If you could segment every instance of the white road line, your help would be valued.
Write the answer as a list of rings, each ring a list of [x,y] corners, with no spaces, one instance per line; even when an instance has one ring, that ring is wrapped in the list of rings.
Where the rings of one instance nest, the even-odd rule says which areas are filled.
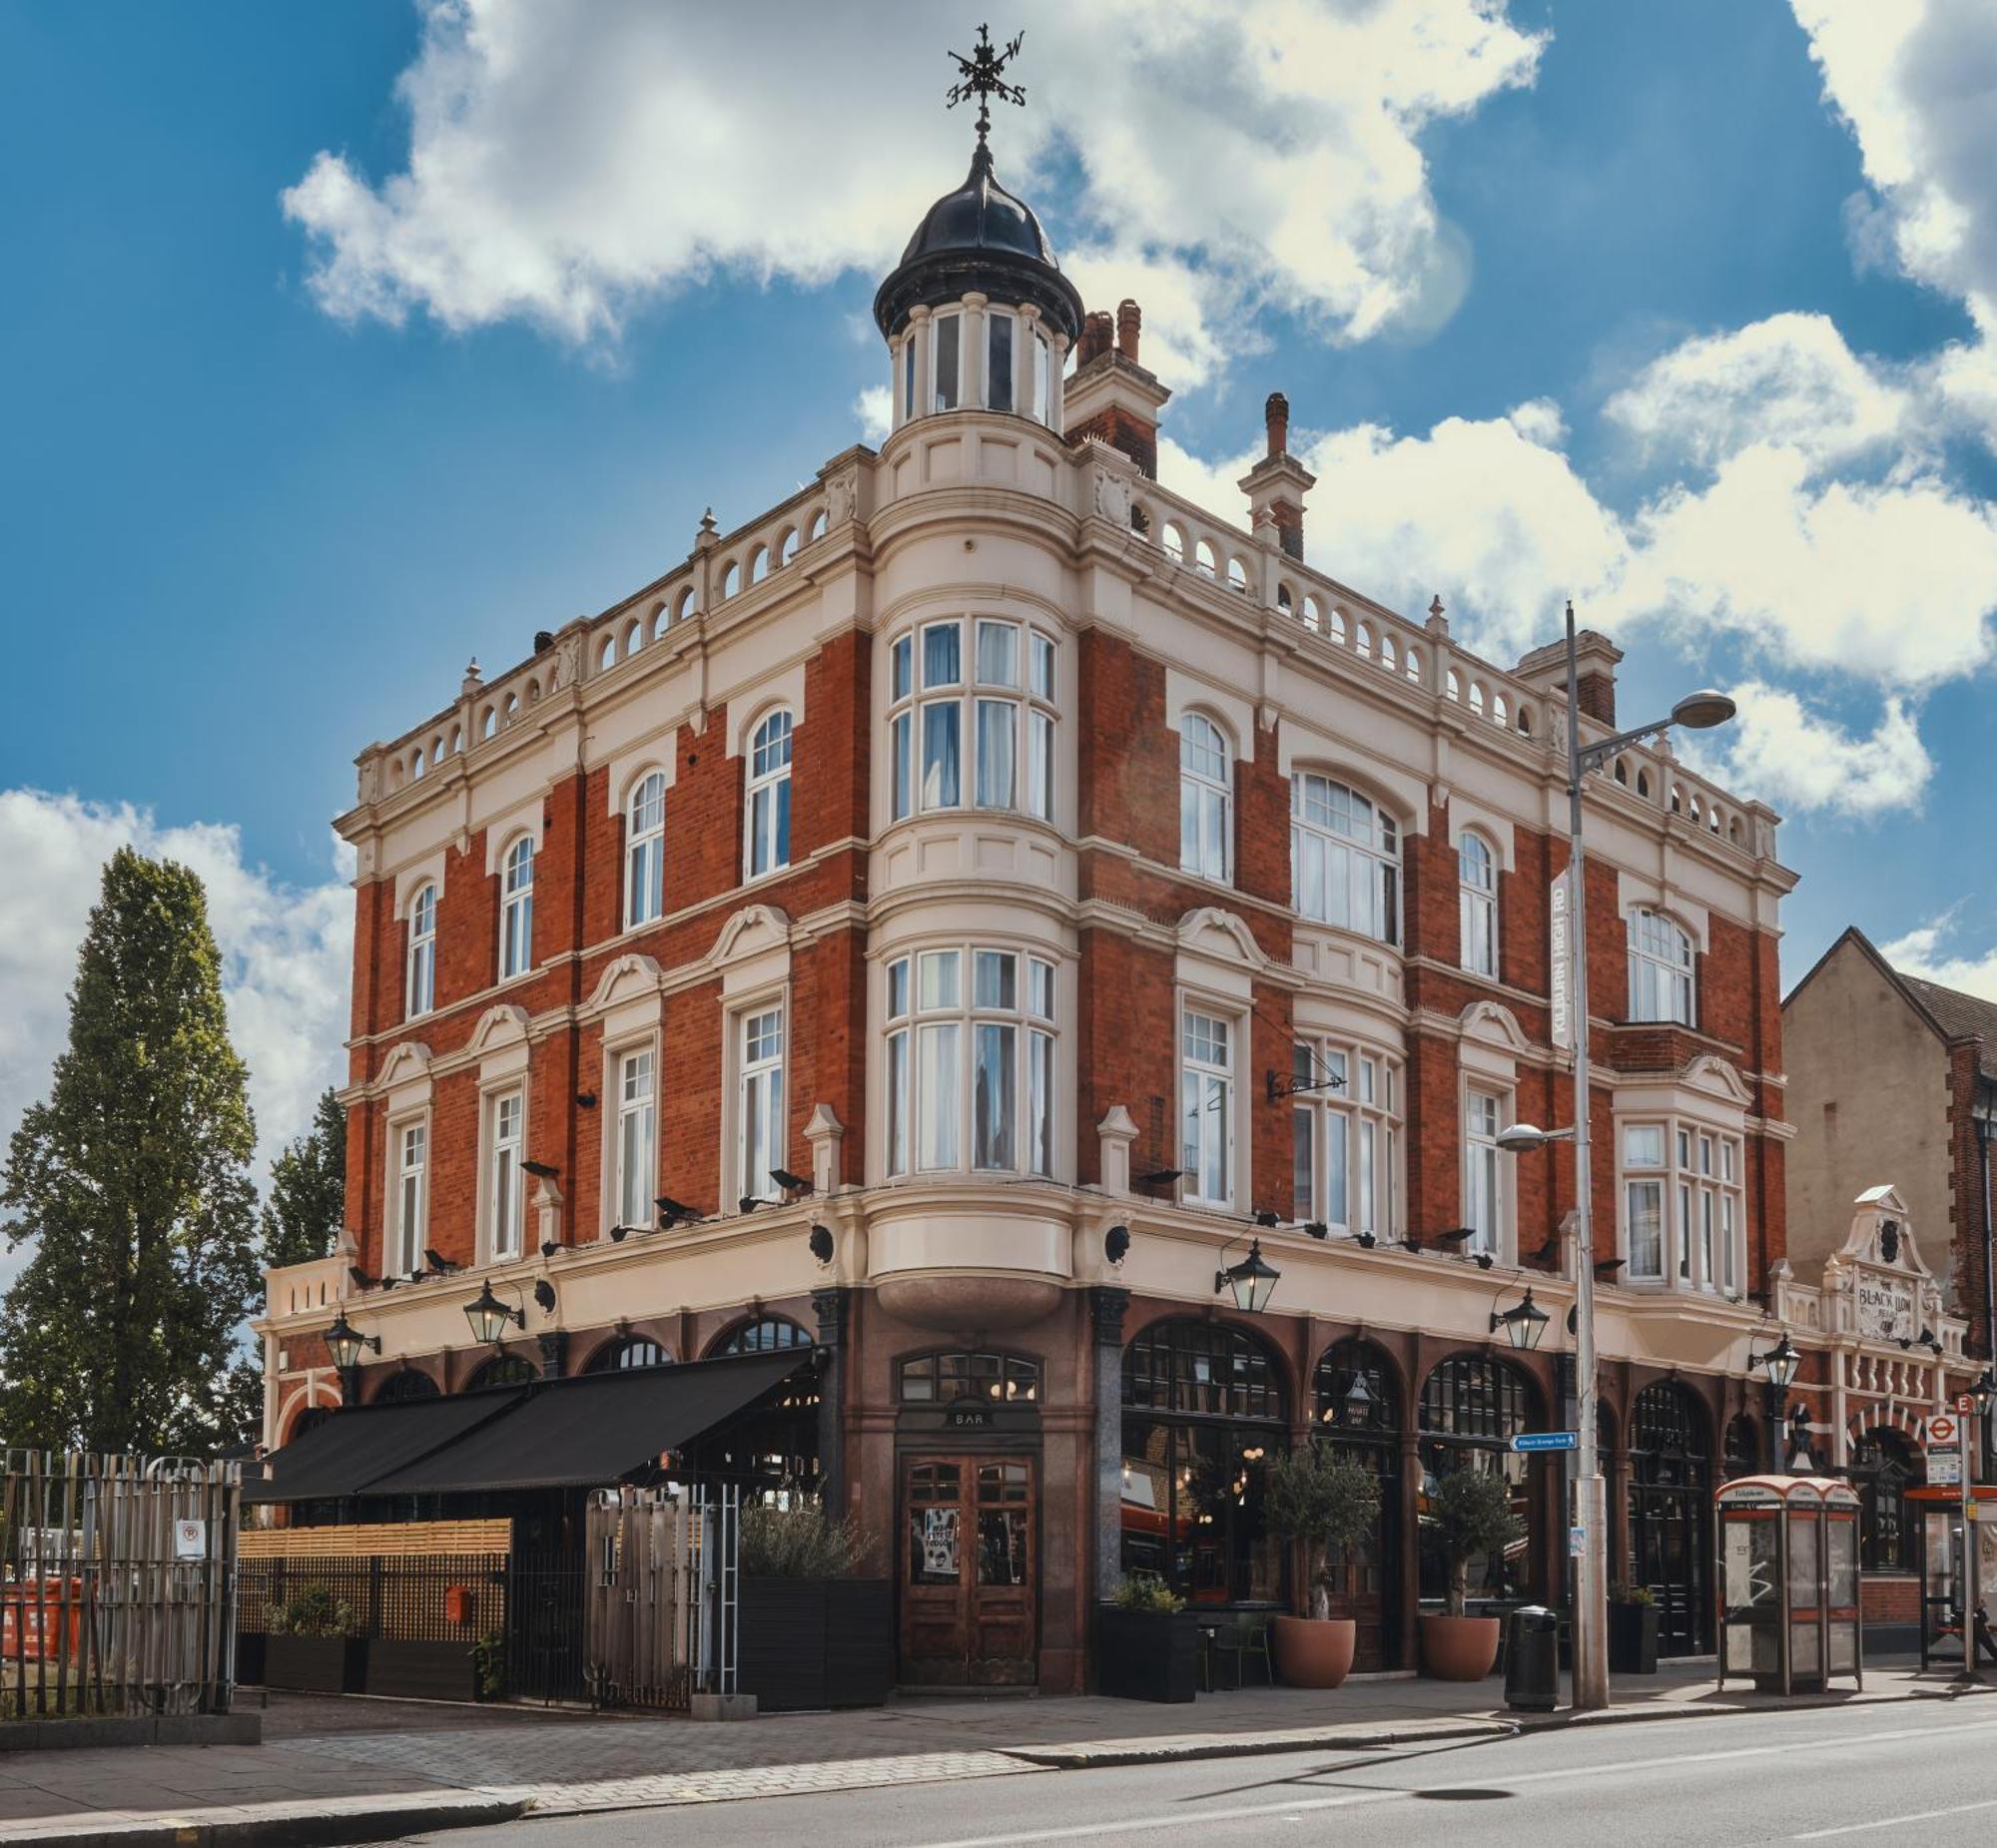
[[[1428,1792],[1550,1783],[1767,1756],[1784,1756],[1819,1746],[1839,1750],[1997,1728],[1997,1718],[1955,1725],[1910,1727],[1857,1735],[1827,1734],[1815,1738],[1724,1750],[1678,1754],[1520,1773],[1508,1773],[1415,1788],[1379,1788],[1301,1801],[1292,1792],[1280,1801],[1217,1809],[1189,1801],[1180,1812],[939,1842],[931,1848],[1026,1848],[1030,1844],[1067,1841],[1157,1829],[1209,1826],[1218,1822],[1268,1817],[1292,1818],[1306,1813],[1411,1799]],[[1381,1768],[1404,1760],[1381,1761]]]
[[[1810,1841],[1836,1836],[1909,1824],[1997,1807],[1997,1798],[1872,1821],[1850,1824],[1799,1834],[1790,1839],[1797,1841]]]

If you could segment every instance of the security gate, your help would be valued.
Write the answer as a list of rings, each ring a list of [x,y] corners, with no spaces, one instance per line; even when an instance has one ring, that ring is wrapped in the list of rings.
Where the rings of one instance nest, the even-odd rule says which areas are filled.
[[[735,1692],[740,1492],[728,1484],[715,1491],[608,1489],[593,1493],[587,1511],[582,1639],[589,1698],[597,1705],[684,1708],[692,1691]]]

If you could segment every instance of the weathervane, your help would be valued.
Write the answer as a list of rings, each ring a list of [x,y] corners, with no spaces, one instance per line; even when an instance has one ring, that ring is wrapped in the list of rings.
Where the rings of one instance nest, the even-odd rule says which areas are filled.
[[[977,129],[981,147],[985,144],[990,124],[989,102],[994,97],[1022,107],[1026,99],[1023,87],[1002,81],[1001,73],[1018,54],[1024,32],[1018,34],[1000,51],[994,51],[988,25],[980,25],[978,44],[969,58],[953,51],[948,53],[960,69],[961,81],[951,86],[946,97],[950,108],[976,97],[979,101]]]

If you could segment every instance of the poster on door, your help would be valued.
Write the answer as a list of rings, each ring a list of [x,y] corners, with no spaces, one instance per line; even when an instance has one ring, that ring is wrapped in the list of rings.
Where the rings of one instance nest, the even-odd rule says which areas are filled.
[[[955,1578],[958,1574],[959,1546],[959,1515],[955,1508],[933,1508],[925,1510],[922,1534],[923,1566],[926,1577]]]

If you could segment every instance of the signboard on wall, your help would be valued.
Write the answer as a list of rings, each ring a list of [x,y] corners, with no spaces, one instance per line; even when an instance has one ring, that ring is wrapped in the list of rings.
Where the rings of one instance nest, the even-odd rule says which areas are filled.
[[[1912,1279],[1862,1271],[1855,1278],[1855,1302],[1858,1333],[1863,1337],[1878,1340],[1904,1340],[1916,1333],[1914,1289]]]
[[[1574,1043],[1571,971],[1573,919],[1570,872],[1564,871],[1552,881],[1550,900],[1551,938],[1550,991],[1552,1038],[1556,1047],[1569,1048]]]

